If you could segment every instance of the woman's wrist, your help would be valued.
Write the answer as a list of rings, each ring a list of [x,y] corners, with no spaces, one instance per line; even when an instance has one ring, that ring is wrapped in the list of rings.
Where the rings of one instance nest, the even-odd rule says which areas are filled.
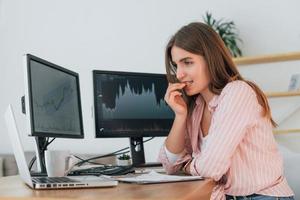
[[[176,114],[175,117],[175,121],[185,122],[183,123],[185,123],[187,118],[187,114]]]

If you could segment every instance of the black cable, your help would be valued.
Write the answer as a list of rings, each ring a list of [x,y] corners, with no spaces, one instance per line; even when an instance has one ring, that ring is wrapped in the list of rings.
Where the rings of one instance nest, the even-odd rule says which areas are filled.
[[[53,139],[49,142],[48,142],[47,146],[48,146],[57,138],[51,138]],[[44,148],[44,150],[45,150],[45,149]]]
[[[124,151],[130,148],[128,147],[121,149],[111,153],[99,156],[94,157],[87,159],[82,159],[81,157],[74,155],[73,156],[81,160],[81,161],[75,164],[74,166],[80,166],[86,162],[94,164],[103,165],[100,167],[95,167],[97,168],[97,172],[92,169],[85,169],[73,171],[73,175],[85,174],[86,175],[90,173],[94,175],[96,174],[99,175],[103,174],[110,175],[116,175],[116,173],[122,174],[129,170],[130,169],[132,169],[132,166],[128,166],[110,165],[103,164],[101,163],[91,162],[91,160],[107,157],[119,155],[131,152],[129,151]],[[113,169],[115,168],[116,169],[118,168],[117,172],[106,172],[106,170]],[[142,142],[145,143],[155,138],[153,137],[152,137],[144,141]]]
[[[30,172],[32,168],[34,163],[36,160],[36,155],[34,156],[33,157],[29,163],[29,170]]]
[[[52,139],[49,143],[49,139],[51,138],[47,137],[46,136],[46,140],[44,146],[41,151],[41,153],[44,153],[47,148],[56,138],[52,138]],[[46,160],[42,159],[42,164],[46,167],[45,161]],[[43,156],[44,158],[44,155]]]
[[[131,151],[120,152],[129,149],[129,147],[126,147],[124,148],[111,153],[99,156],[94,157],[87,159],[83,159],[79,157],[74,155],[77,158],[82,160],[75,165],[80,166],[83,164],[87,162],[93,164],[97,164],[101,165],[101,163],[91,162],[89,161],[102,158],[107,157],[119,155],[126,153],[128,153]],[[49,142],[50,137],[47,137],[43,149],[42,147],[42,152],[44,152],[47,148],[56,138],[51,138],[53,139]],[[30,162],[29,165],[29,169],[30,171],[33,165],[36,160],[36,156],[34,156]],[[153,137],[152,137],[148,139],[144,141],[142,142],[145,143],[155,138]],[[43,161],[44,166],[45,166],[45,162]]]
[[[127,147],[122,149],[121,149],[111,153],[99,156],[94,157],[87,159],[84,160],[76,164],[76,165],[81,166],[82,164],[91,160],[100,159],[98,158],[108,157],[116,155],[116,153],[123,151],[127,149],[129,149],[129,147]]]
[[[78,156],[74,155],[73,156],[82,161],[85,163],[86,162],[93,164],[103,165],[107,165],[106,164],[100,163],[95,162],[87,161],[87,159],[84,159]],[[126,152],[122,152],[114,154],[115,155],[120,155],[125,153],[129,153],[131,151],[124,151]],[[108,154],[107,155],[99,156],[96,157],[101,158],[112,156]],[[83,163],[82,164],[78,163],[74,165],[76,165],[81,166]],[[93,159],[98,159],[95,157],[93,157]],[[109,166],[111,166],[110,164]]]
[[[131,147],[126,147],[124,148],[111,153],[99,156],[94,157],[87,159],[83,160],[75,165],[80,166],[86,162],[90,162],[88,161],[93,160],[106,157],[114,156],[126,153],[128,153],[131,151],[122,152],[120,151],[122,151],[129,149]],[[144,141],[142,142],[145,143],[155,138],[153,137],[152,137]],[[121,152],[122,153],[118,153],[120,152]]]
[[[91,164],[101,165],[105,165],[106,164],[94,162],[88,161],[87,162]],[[74,157],[82,161],[86,160],[76,155],[73,155]]]
[[[112,153],[99,156],[94,157],[87,159],[83,160],[75,165],[80,166],[83,164],[87,162],[90,162],[90,160],[93,160],[102,158],[114,156],[119,155],[126,153],[128,153],[131,151],[120,152],[121,150],[117,150],[119,151],[116,151]],[[129,148],[125,148],[122,150],[126,149],[127,149]]]
[[[42,152],[44,152],[47,148],[56,138],[52,138],[50,142],[49,143],[49,139],[51,138],[47,137],[45,143],[42,148],[41,151]],[[31,170],[33,166],[33,165],[37,159],[36,155],[34,156],[33,157],[29,163],[29,171],[31,171]],[[43,159],[42,163],[43,162],[42,164],[45,166],[45,162]]]
[[[142,142],[145,143],[152,140],[153,139],[155,138],[153,137],[152,137],[144,141]]]

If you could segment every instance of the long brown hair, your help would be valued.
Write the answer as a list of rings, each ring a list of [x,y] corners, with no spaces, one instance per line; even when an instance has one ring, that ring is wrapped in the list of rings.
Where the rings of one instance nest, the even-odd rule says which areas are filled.
[[[232,59],[231,54],[218,34],[210,27],[204,23],[194,22],[182,27],[179,31],[172,36],[166,47],[165,56],[165,60],[167,76],[169,82],[173,83],[178,81],[176,77],[176,71],[172,60],[171,51],[172,47],[176,46],[185,50],[191,53],[203,56],[206,61],[211,80],[209,88],[212,93],[219,95],[228,82],[236,80],[240,80],[244,81],[252,87],[256,94],[259,103],[263,109],[262,116],[269,118],[273,126],[277,126],[276,122],[272,119],[271,112],[267,98],[260,88],[253,82],[246,80],[242,77]],[[189,97],[185,95],[184,96],[189,108],[190,113],[195,104],[195,96]]]

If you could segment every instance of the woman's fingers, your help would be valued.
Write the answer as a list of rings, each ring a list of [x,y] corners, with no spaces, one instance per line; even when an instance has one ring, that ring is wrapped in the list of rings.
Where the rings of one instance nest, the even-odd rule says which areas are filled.
[[[170,98],[168,98],[172,101],[174,101],[175,97],[178,96],[182,96],[182,93],[178,91],[173,91],[172,93],[171,91]]]
[[[169,103],[171,102],[169,101],[175,100],[173,99],[177,96],[181,96],[182,94],[182,93],[176,90],[174,91],[173,91],[168,94],[166,94],[165,99],[166,102]]]
[[[172,92],[171,92],[168,100],[167,103],[170,107],[175,113],[176,114],[183,114],[187,112],[187,107],[185,103],[183,98],[182,97],[182,93],[176,90]]]
[[[176,83],[172,84],[169,84],[169,86],[166,92],[165,97],[165,101],[168,101],[169,97],[170,99],[170,94],[175,91],[178,90],[182,89],[184,88],[186,84],[184,83]]]
[[[184,88],[186,85],[185,83],[173,83],[175,84],[171,84],[168,88],[168,90],[173,91],[175,90]]]

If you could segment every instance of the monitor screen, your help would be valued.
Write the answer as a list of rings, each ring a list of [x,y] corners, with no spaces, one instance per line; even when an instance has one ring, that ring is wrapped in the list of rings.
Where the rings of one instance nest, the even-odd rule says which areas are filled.
[[[30,117],[31,135],[35,136],[48,137],[75,138],[83,138],[83,132],[82,117],[78,74],[37,57],[27,54],[26,59],[28,89],[29,107]]]
[[[94,70],[94,91],[95,103],[96,137],[120,137],[143,136],[166,136],[169,132],[174,118],[174,114],[170,107],[165,103],[164,98],[165,93],[168,86],[166,75],[160,74],[139,73],[127,72],[120,72],[104,71]]]

